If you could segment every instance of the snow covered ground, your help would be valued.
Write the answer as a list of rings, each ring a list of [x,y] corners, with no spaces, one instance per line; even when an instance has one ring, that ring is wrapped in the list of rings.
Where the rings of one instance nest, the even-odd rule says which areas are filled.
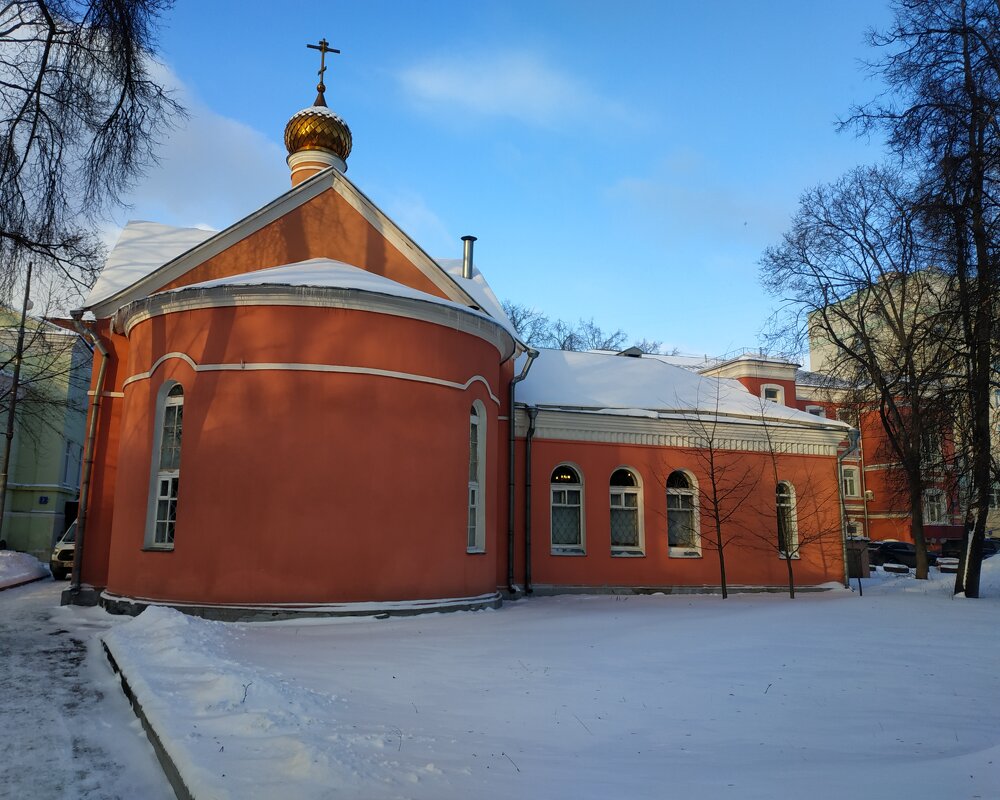
[[[775,798],[1000,798],[1000,561],[997,557],[984,566],[984,600],[951,599],[951,575],[920,584],[909,576],[884,575],[866,582],[864,597],[844,590],[789,599],[782,595],[700,596],[568,596],[508,604],[499,610],[384,619],[352,619],[244,624],[209,622],[157,607],[104,635],[167,747],[198,798],[343,797],[386,798]]]
[[[60,593],[67,583],[48,580],[0,592],[0,799],[9,800],[169,800],[174,797],[149,744],[105,658],[97,636],[123,621],[94,608],[60,608]]]
[[[6,588],[49,575],[49,570],[34,557],[25,553],[9,550],[0,550],[0,589]]]

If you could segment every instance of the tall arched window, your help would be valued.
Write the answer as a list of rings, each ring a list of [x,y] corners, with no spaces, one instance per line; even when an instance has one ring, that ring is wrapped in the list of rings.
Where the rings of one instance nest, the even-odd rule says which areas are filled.
[[[798,546],[794,487],[786,481],[777,483],[776,492],[777,530],[778,550],[780,558],[796,557]]]
[[[632,471],[621,467],[612,474],[610,482],[610,517],[611,547],[613,555],[625,555],[640,554],[644,551],[641,532],[640,489],[637,477]]]
[[[567,465],[561,465],[554,470],[551,476],[551,549],[554,554],[584,554],[582,503],[582,483],[579,475],[575,469]]]
[[[486,420],[485,409],[477,400],[472,406],[470,412],[468,480],[468,517],[467,552],[485,552],[485,510],[483,492],[485,485],[485,426]]]
[[[700,541],[697,505],[697,490],[693,480],[687,473],[679,470],[669,474],[666,485],[667,497],[667,519],[669,555],[683,557],[700,556]]]
[[[172,548],[174,544],[176,515],[179,492],[181,440],[183,416],[184,393],[181,384],[164,384],[157,410],[154,447],[154,459],[146,540],[147,547]]]

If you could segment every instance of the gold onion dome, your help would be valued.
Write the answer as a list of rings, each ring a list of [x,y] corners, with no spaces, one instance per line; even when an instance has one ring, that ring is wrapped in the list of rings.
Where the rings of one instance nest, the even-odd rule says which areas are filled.
[[[321,90],[318,95],[315,104],[298,112],[291,117],[285,128],[284,140],[289,154],[309,150],[323,150],[331,152],[345,162],[352,149],[352,135],[347,123],[327,107]]]

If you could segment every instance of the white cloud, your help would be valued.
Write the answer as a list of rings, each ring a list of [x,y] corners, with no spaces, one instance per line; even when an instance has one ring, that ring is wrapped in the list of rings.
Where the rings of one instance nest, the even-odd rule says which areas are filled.
[[[397,77],[410,100],[424,111],[452,116],[466,114],[487,117],[510,117],[525,123],[546,127],[557,127],[562,123],[589,119],[614,119],[622,121],[633,117],[620,102],[602,96],[585,85],[582,81],[550,64],[540,55],[522,51],[513,51],[434,59],[415,64],[398,73]]]
[[[608,189],[607,194],[612,201],[622,204],[668,233],[688,237],[694,234],[712,237],[712,241],[727,240],[757,242],[778,236],[787,224],[788,210],[769,202],[760,191],[753,191],[744,186],[721,179],[711,163],[698,153],[685,150],[670,154],[645,177],[623,177]]]
[[[261,133],[240,122],[216,113],[200,102],[168,68],[157,65],[155,77],[174,92],[188,112],[188,118],[179,120],[177,128],[166,133],[158,151],[159,163],[150,167],[127,198],[132,208],[119,215],[119,219],[149,219],[178,226],[224,228],[274,198],[290,186],[284,148]]]

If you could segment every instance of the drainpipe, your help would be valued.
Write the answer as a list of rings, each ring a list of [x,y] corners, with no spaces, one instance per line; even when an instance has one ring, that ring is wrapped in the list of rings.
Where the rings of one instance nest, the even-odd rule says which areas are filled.
[[[848,433],[848,448],[842,453],[837,455],[836,464],[836,473],[842,525],[842,555],[844,567],[844,582],[845,588],[850,588],[846,538],[846,524],[847,520],[846,501],[844,493],[842,468],[844,459],[858,450],[860,438],[860,429],[851,428]]]
[[[509,443],[508,530],[508,566],[507,587],[512,596],[517,592],[514,582],[515,528],[515,433],[515,385],[526,378],[533,362],[539,354],[537,350],[530,348],[526,351],[527,359],[519,375],[512,378],[509,389]]]
[[[74,597],[79,594],[81,586],[81,570],[85,538],[89,491],[92,472],[95,434],[101,406],[109,354],[99,336],[82,322],[83,310],[73,310],[71,314],[74,329],[86,341],[91,341],[101,357],[84,445],[79,504],[78,508],[76,540],[71,583],[69,590]]]
[[[526,438],[525,473],[525,594],[529,596],[532,592],[531,577],[531,537],[532,525],[531,520],[532,460],[531,456],[532,450],[532,441],[535,430],[535,424],[538,411],[538,407],[528,406],[527,411],[529,422]]]

